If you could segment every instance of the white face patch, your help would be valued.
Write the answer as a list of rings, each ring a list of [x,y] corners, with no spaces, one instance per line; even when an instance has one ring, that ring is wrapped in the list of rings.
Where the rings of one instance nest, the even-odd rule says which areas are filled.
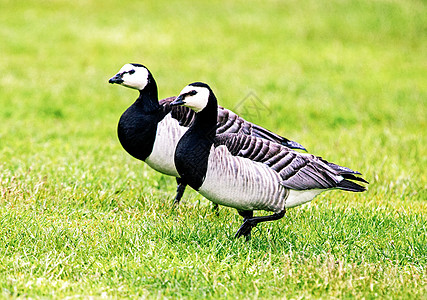
[[[181,91],[180,95],[188,93],[193,91],[197,92],[193,95],[189,94],[187,94],[183,100],[184,102],[184,106],[186,106],[195,111],[196,113],[201,111],[202,110],[207,106],[210,92],[207,88],[203,87],[194,86],[188,85]]]
[[[123,74],[122,77],[123,81],[121,85],[131,88],[139,90],[143,90],[147,84],[148,82],[149,71],[144,67],[138,67],[131,64],[126,64],[120,69],[119,73]]]

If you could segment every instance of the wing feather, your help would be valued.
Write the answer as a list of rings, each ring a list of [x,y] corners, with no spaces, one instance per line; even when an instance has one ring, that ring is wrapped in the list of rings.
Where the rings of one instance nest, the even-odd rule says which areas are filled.
[[[300,149],[307,151],[303,146],[296,142],[288,140],[288,139],[274,133],[262,127],[247,121],[228,109],[218,106],[217,134],[230,133],[237,133],[247,135],[254,136],[280,144],[287,146],[293,149]],[[195,116],[195,112],[192,110],[184,106],[170,106],[170,104],[176,97],[169,97],[159,101],[160,106],[164,110],[165,114],[171,112],[172,117],[177,120],[181,126],[189,127],[194,120]]]
[[[284,146],[257,137],[238,134],[219,134],[215,139],[215,146],[225,145],[232,155],[243,157],[253,162],[259,162],[265,164],[280,175],[282,185],[287,188],[299,190],[339,188],[354,191],[363,191],[365,188],[346,179],[366,182],[363,178],[355,176],[361,174],[348,168],[330,163],[320,157],[308,154],[296,152]]]

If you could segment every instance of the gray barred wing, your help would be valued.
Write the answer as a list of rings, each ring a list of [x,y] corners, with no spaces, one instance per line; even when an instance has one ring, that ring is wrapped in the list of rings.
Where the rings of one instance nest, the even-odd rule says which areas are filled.
[[[361,191],[366,189],[364,187],[346,179],[350,179],[367,183],[364,179],[356,176],[361,173],[352,170],[326,161],[319,157],[309,154],[296,152],[279,144],[263,139],[251,136],[247,136],[238,134],[223,134],[217,136],[215,142],[215,146],[225,145],[232,155],[247,158],[249,163],[254,162],[264,163],[270,168],[279,174],[282,180],[281,183],[284,187],[297,190],[323,189],[338,188],[353,191]]]
[[[298,143],[276,134],[262,127],[247,121],[228,109],[218,106],[217,134],[232,133],[238,133],[240,134],[258,137],[296,149],[306,150],[303,146]],[[160,105],[166,114],[170,112],[173,118],[177,120],[181,126],[189,127],[195,118],[195,112],[192,110],[184,106],[175,106],[171,107],[170,104],[176,97],[169,97],[159,101]]]

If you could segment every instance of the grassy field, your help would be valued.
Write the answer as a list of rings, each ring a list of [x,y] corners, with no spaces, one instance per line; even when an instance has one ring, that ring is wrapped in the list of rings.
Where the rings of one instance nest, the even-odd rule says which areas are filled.
[[[246,299],[358,298],[427,299],[427,3],[421,0],[335,1],[227,1],[219,4],[214,1],[136,1],[66,0],[22,1],[0,0],[0,106],[0,298],[53,298],[108,297]],[[235,109],[246,118],[302,144],[312,153],[362,172],[370,183],[368,192],[357,194],[334,191],[322,194],[308,206],[289,210],[283,220],[258,225],[249,243],[232,238],[242,221],[234,210],[222,207],[217,217],[207,200],[188,188],[180,207],[172,209],[175,181],[152,170],[143,163],[132,158],[121,148],[116,136],[117,119],[138,95],[135,91],[107,84],[108,79],[127,62],[143,63],[153,72],[158,84],[160,98],[176,95],[187,83],[203,80],[211,85],[222,105],[232,109],[249,95],[249,100]]]

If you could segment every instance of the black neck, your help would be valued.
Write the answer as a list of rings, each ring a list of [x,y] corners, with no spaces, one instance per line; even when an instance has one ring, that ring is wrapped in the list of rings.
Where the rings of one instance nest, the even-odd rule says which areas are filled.
[[[175,165],[179,174],[183,182],[198,190],[203,183],[207,170],[210,151],[216,135],[217,119],[217,101],[212,91],[207,105],[201,112],[197,113],[194,122],[178,143],[175,152]]]
[[[148,82],[144,89],[139,91],[141,93],[135,103],[136,105],[140,106],[143,112],[148,113],[152,113],[157,111],[161,108],[160,107],[158,100],[158,95],[157,86],[155,81],[150,75],[148,81]]]
[[[204,109],[196,114],[194,122],[190,127],[191,130],[197,132],[208,139],[213,143],[213,139],[215,138],[217,126],[217,117],[218,113],[217,106],[218,108],[217,100],[213,92],[211,92],[209,98],[207,105]]]
[[[122,145],[126,151],[137,159],[144,160],[151,154],[155,140],[158,122],[160,122],[164,116],[158,101],[157,86],[155,81],[150,75],[148,82],[145,88],[141,90],[138,98],[123,114],[120,119],[118,126],[118,136]]]

